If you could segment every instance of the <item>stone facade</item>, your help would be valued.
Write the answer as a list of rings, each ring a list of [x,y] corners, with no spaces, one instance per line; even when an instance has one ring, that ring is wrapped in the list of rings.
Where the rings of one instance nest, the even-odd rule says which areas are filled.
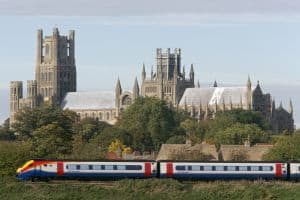
[[[10,121],[12,124],[15,120],[15,113],[20,109],[26,107],[33,108],[44,103],[48,103],[60,105],[61,101],[68,92],[76,92],[76,76],[75,53],[75,34],[74,30],[69,31],[69,36],[61,36],[57,28],[53,28],[53,35],[43,37],[43,31],[38,29],[37,38],[37,50],[36,61],[35,80],[27,81],[27,97],[23,99],[23,84],[19,81],[11,81],[10,86]]]
[[[33,108],[44,103],[48,103],[60,105],[64,109],[74,110],[81,118],[90,117],[113,124],[121,115],[122,111],[132,104],[138,96],[146,96],[155,97],[167,101],[169,105],[186,110],[191,116],[201,120],[209,119],[213,118],[218,110],[226,110],[236,108],[249,109],[262,112],[266,120],[271,123],[273,131],[278,133],[286,130],[291,133],[294,129],[292,101],[290,104],[290,110],[286,111],[281,105],[275,109],[275,103],[271,98],[271,94],[264,94],[261,89],[259,82],[253,90],[249,77],[246,85],[241,87],[219,87],[215,80],[213,87],[205,88],[201,88],[199,82],[195,88],[195,77],[193,64],[191,65],[188,77],[186,77],[185,67],[181,65],[181,49],[175,48],[172,53],[170,49],[164,50],[158,48],[156,51],[156,71],[151,70],[150,76],[146,75],[145,64],[142,68],[142,83],[140,88],[136,77],[132,91],[123,91],[120,80],[118,79],[113,96],[95,92],[89,93],[76,93],[75,38],[75,33],[72,29],[67,37],[60,35],[58,29],[54,27],[52,35],[43,37],[43,31],[38,29],[37,38],[37,52],[36,61],[35,80],[27,81],[27,95],[25,99],[23,96],[23,83],[19,81],[10,81],[10,121],[12,124],[15,120],[15,113],[20,109],[27,107]]]

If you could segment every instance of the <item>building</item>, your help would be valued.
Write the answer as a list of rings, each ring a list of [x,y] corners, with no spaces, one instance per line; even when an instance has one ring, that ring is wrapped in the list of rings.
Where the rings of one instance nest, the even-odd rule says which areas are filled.
[[[37,50],[36,59],[35,80],[31,80],[27,81],[27,96],[23,98],[23,83],[20,81],[10,81],[10,121],[12,124],[15,120],[15,113],[20,109],[27,107],[33,108],[44,103],[48,103],[60,105],[65,95],[69,92],[76,92],[76,76],[75,53],[75,34],[74,30],[69,31],[69,36],[60,35],[58,29],[54,27],[52,35],[43,37],[43,31],[38,29],[37,38]]]
[[[72,29],[67,37],[60,35],[58,29],[54,27],[52,35],[43,37],[43,31],[38,29],[37,40],[37,52],[35,76],[35,80],[27,81],[27,96],[23,98],[23,83],[19,81],[11,81],[10,86],[10,121],[12,124],[15,120],[15,113],[20,109],[27,107],[33,108],[44,103],[48,103],[60,105],[64,109],[74,110],[82,118],[90,117],[113,124],[117,121],[124,109],[131,105],[138,96],[146,96],[155,97],[167,101],[169,105],[186,110],[191,116],[200,120],[213,119],[217,110],[227,110],[236,108],[253,110],[261,112],[265,118],[272,126],[273,131],[279,133],[285,130],[291,133],[294,129],[293,112],[293,107],[291,101],[289,111],[285,110],[281,104],[277,109],[275,103],[270,94],[263,93],[259,83],[253,88],[249,76],[246,85],[235,87],[219,87],[215,80],[213,87],[200,87],[199,81],[195,88],[195,76],[193,63],[188,74],[186,74],[185,69],[181,62],[181,49],[177,48],[172,52],[169,48],[167,50],[157,49],[155,58],[156,62],[155,66],[156,70],[151,70],[150,76],[146,75],[145,65],[142,65],[141,88],[136,77],[133,86],[132,91],[124,91],[118,78],[114,92],[103,92],[99,91],[93,92],[76,92],[75,38],[75,33]]]

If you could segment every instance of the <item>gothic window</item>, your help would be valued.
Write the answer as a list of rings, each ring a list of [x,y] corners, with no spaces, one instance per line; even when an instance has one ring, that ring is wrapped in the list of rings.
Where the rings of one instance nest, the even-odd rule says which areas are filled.
[[[99,112],[99,119],[102,120],[102,114],[103,113]]]
[[[45,54],[46,56],[50,56],[50,49],[49,44],[46,44],[45,50]]]
[[[107,112],[106,115],[106,119],[109,120],[109,112]]]
[[[123,97],[122,101],[122,105],[131,105],[132,104],[132,100],[130,96],[127,95]]]

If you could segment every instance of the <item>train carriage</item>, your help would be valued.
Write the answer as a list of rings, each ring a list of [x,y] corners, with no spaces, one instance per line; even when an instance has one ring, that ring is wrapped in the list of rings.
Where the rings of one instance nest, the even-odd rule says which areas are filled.
[[[156,168],[156,162],[148,160],[146,161],[93,161],[69,161],[47,160],[30,160],[21,168],[17,169],[17,178],[21,180],[33,180],[37,179],[41,180],[54,179],[74,179],[97,180],[115,179],[128,178],[149,178],[157,176]]]
[[[289,175],[291,180],[300,180],[300,162],[290,162],[289,165]]]
[[[160,177],[164,178],[187,179],[203,180],[207,180],[244,179],[287,179],[288,175],[287,167],[287,163],[277,162],[279,163],[273,162],[210,162],[188,161],[160,161]]]

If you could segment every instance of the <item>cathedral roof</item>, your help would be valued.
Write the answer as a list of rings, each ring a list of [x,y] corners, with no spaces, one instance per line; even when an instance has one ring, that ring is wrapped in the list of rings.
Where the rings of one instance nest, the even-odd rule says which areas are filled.
[[[90,110],[103,109],[107,109],[114,108],[115,106],[115,96],[113,92],[107,91],[108,92],[102,91],[86,91],[82,92],[68,92],[65,97],[61,104],[62,109],[79,110]]]
[[[181,99],[179,104],[180,106],[189,105],[194,105],[196,106],[200,104],[204,105],[208,104],[210,105],[214,105],[216,104],[221,105],[224,101],[226,105],[230,104],[231,101],[233,105],[241,104],[241,100],[243,105],[247,105],[247,87],[212,87],[208,88],[187,88],[184,93],[182,98]]]

